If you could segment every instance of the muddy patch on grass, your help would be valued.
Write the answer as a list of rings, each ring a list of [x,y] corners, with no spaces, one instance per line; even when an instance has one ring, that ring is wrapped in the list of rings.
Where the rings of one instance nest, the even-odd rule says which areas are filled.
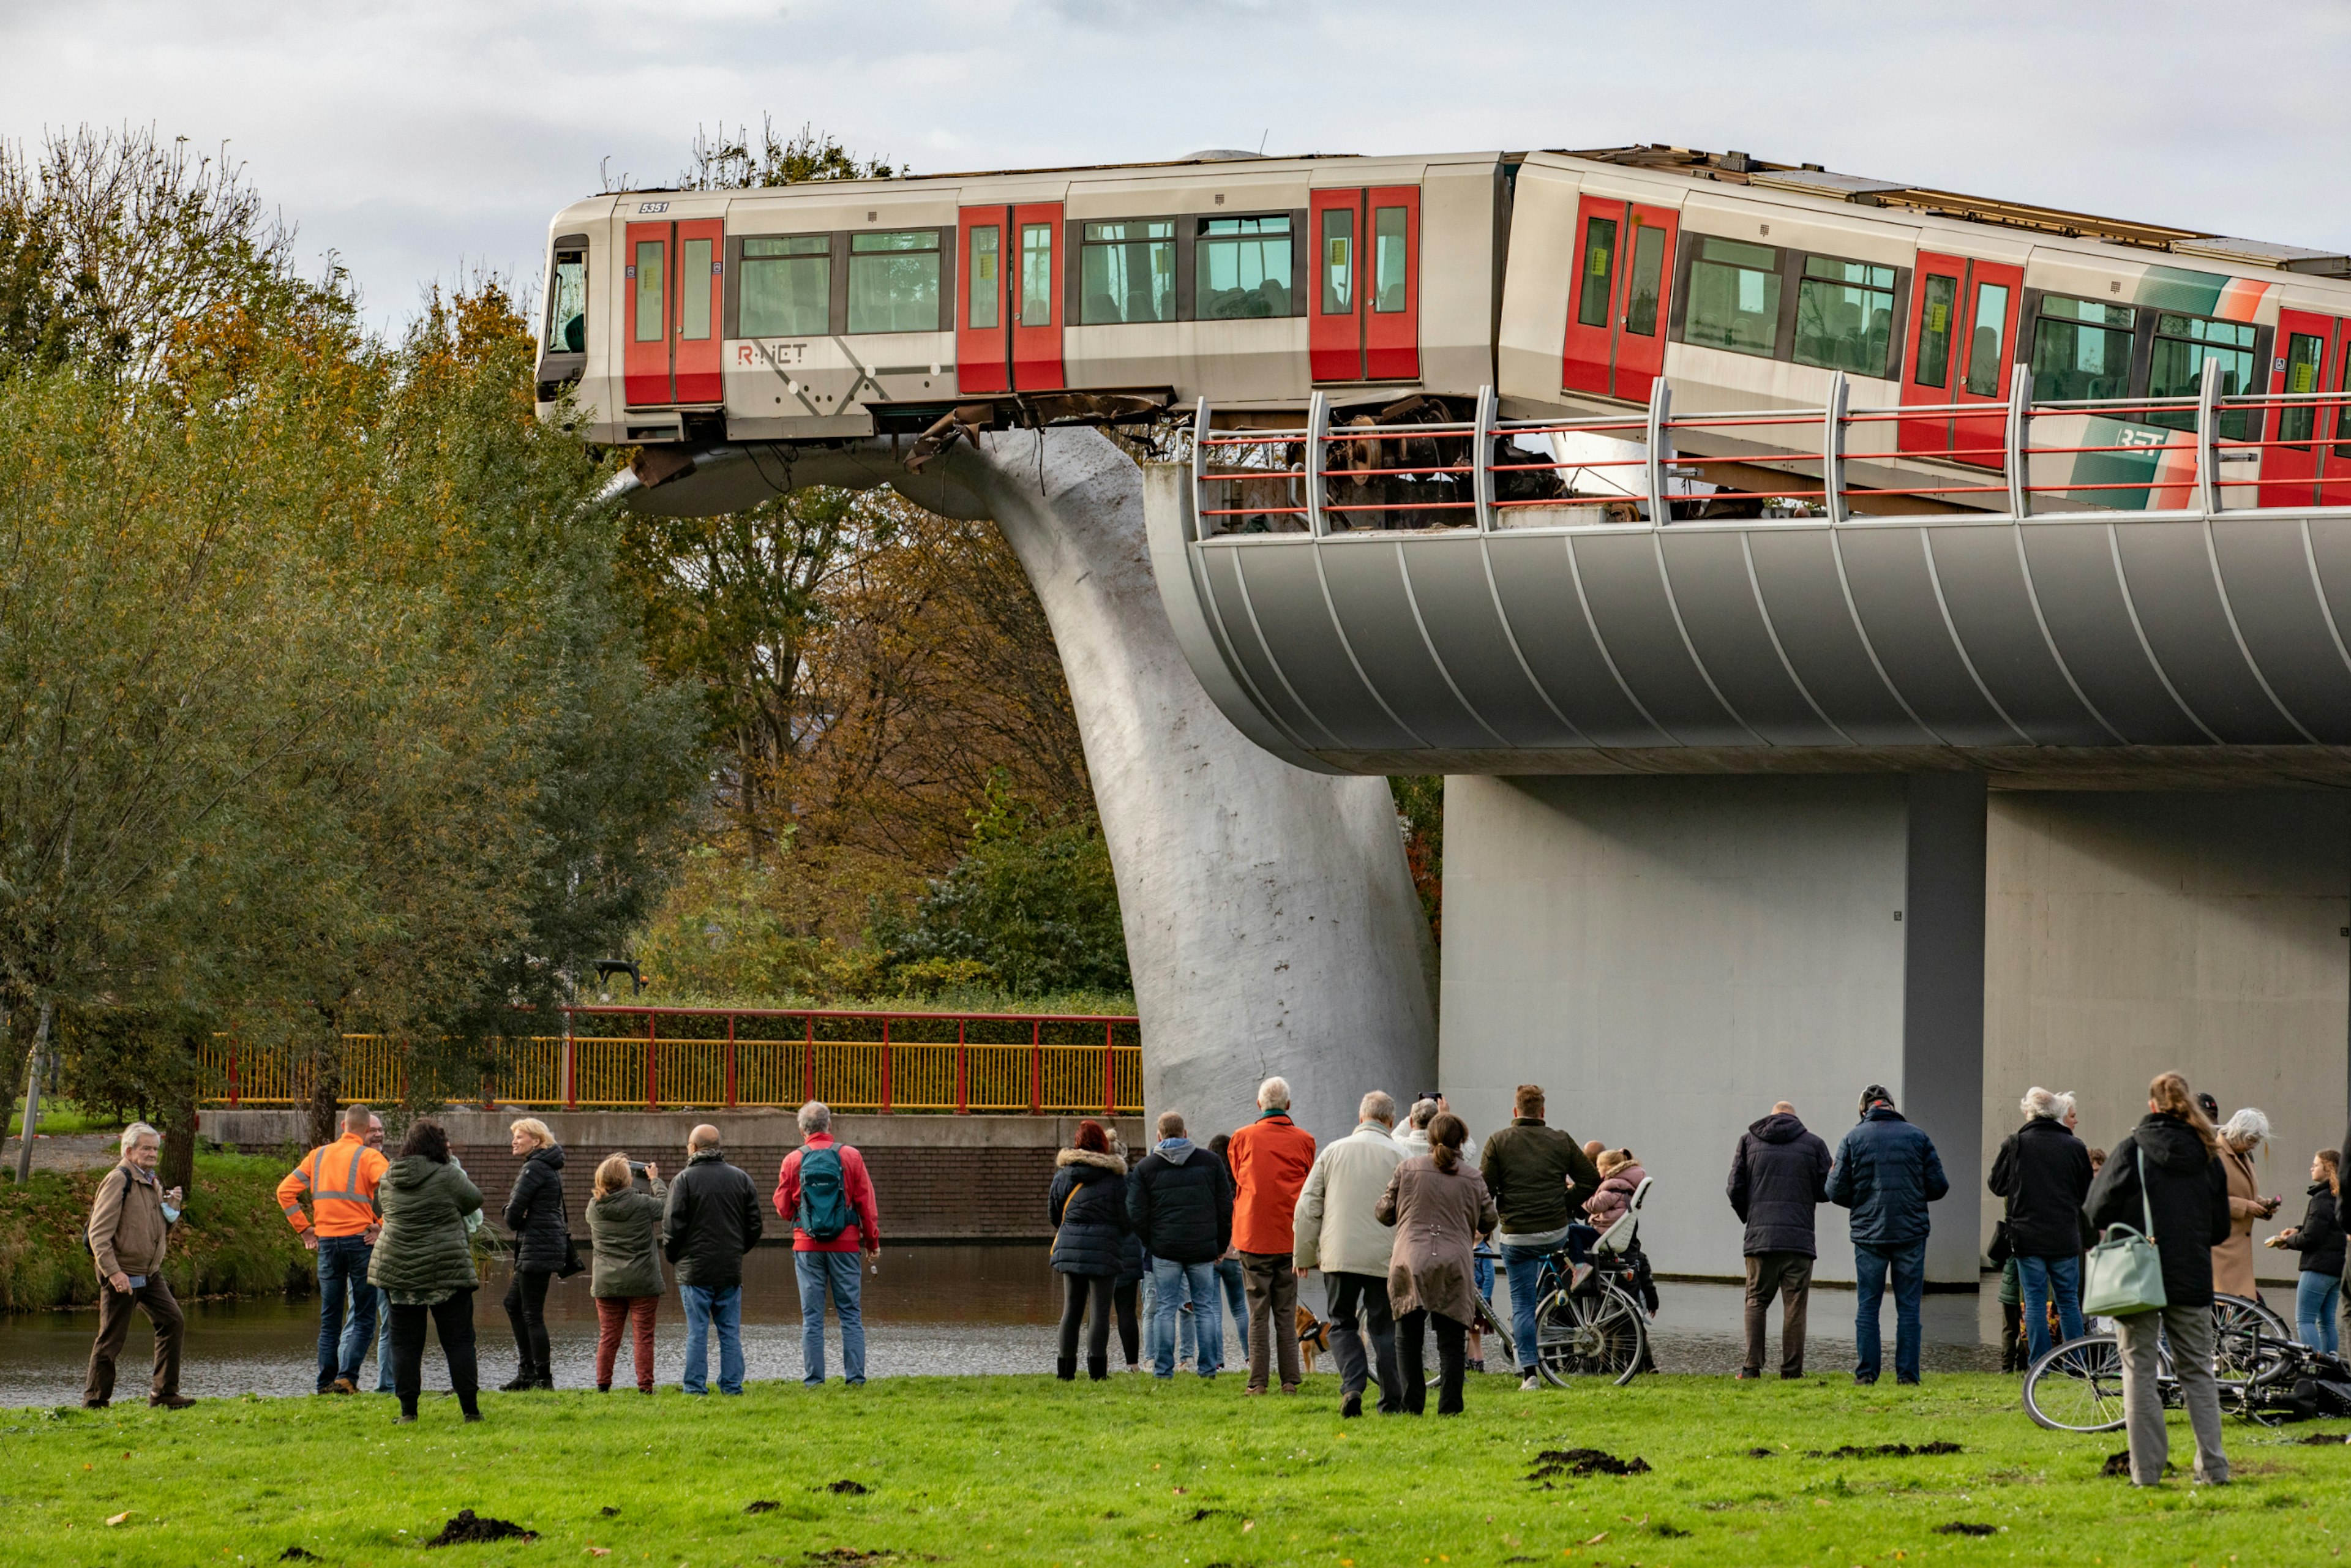
[[[511,1540],[536,1541],[538,1532],[504,1520],[478,1516],[469,1508],[447,1521],[441,1532],[424,1542],[428,1548]]]
[[[1543,1481],[1561,1475],[1583,1477],[1596,1473],[1617,1476],[1648,1473],[1653,1468],[1639,1456],[1627,1460],[1596,1448],[1578,1448],[1567,1449],[1542,1450],[1536,1455],[1538,1468],[1523,1479],[1529,1481]]]
[[[836,1547],[806,1553],[802,1561],[813,1564],[861,1564],[883,1565],[905,1563],[935,1563],[941,1560],[928,1554],[883,1548],[863,1550],[846,1547]],[[782,1559],[768,1559],[773,1563]]]
[[[2293,1440],[2296,1446],[2329,1446],[2341,1447],[2351,1443],[2351,1437],[2342,1435],[2314,1434]]]
[[[1997,1526],[1963,1521],[1951,1521],[1934,1527],[1934,1533],[1976,1537],[1988,1537],[1997,1533]]]
[[[599,1512],[601,1517],[610,1518],[618,1516],[621,1511],[617,1507],[607,1505],[600,1508]]]
[[[277,1562],[287,1563],[324,1562],[324,1559],[298,1545],[290,1546],[278,1555]]]
[[[1775,1458],[1779,1451],[1769,1448],[1759,1447],[1747,1449],[1747,1457],[1758,1459]]]
[[[754,1515],[766,1513],[778,1510],[782,1506],[779,1500],[757,1500],[746,1505],[745,1513]]]
[[[1926,1457],[1962,1453],[1961,1444],[1946,1441],[1936,1441],[1916,1446],[1897,1443],[1871,1446],[1844,1446],[1833,1450],[1807,1450],[1807,1457],[1818,1458],[1860,1458]]]
[[[872,1489],[853,1479],[843,1479],[835,1480],[822,1489],[835,1495],[858,1496],[868,1495]]]

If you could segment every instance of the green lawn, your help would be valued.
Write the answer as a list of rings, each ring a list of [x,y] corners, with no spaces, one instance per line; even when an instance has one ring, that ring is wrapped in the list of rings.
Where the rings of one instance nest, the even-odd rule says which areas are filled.
[[[2011,1380],[1988,1375],[1931,1377],[1924,1388],[1857,1390],[1837,1376],[1791,1385],[1683,1377],[1525,1396],[1502,1378],[1479,1379],[1466,1418],[1339,1420],[1327,1370],[1299,1397],[1243,1397],[1238,1377],[1060,1385],[1047,1378],[899,1379],[853,1391],[761,1384],[739,1400],[569,1393],[487,1396],[485,1425],[461,1426],[453,1400],[432,1398],[416,1427],[393,1427],[389,1398],[214,1402],[172,1416],[132,1405],[107,1413],[0,1411],[0,1507],[11,1563],[262,1563],[298,1544],[329,1563],[423,1563],[421,1544],[463,1507],[538,1530],[538,1542],[458,1547],[454,1562],[718,1565],[870,1561],[1087,1564],[1877,1564],[1900,1561],[2203,1564],[2332,1562],[2351,1532],[2351,1448],[2303,1448],[2294,1439],[2346,1423],[2264,1431],[2232,1422],[2227,1433],[2239,1485],[2137,1493],[2098,1471],[2118,1437],[2062,1437],[2029,1425]],[[1540,1450],[1581,1447],[1646,1459],[1648,1474],[1528,1481]],[[1805,1449],[1933,1440],[1960,1443],[1959,1455],[1920,1458],[1813,1458]],[[1935,1531],[1954,1521],[1995,1527],[1988,1539]]]

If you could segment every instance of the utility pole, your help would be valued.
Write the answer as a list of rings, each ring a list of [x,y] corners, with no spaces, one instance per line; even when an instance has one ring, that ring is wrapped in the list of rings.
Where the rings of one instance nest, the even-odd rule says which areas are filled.
[[[46,1000],[42,1004],[34,1041],[28,1058],[28,1075],[20,1142],[15,1176],[20,1186],[29,1179],[34,1136],[39,1107],[40,1075],[51,1025],[53,1003]]]

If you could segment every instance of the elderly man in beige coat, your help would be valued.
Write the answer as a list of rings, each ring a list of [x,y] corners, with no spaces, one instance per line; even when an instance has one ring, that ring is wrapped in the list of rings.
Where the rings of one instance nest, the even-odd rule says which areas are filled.
[[[1368,1328],[1380,1390],[1378,1408],[1385,1415],[1402,1411],[1402,1389],[1387,1283],[1395,1232],[1377,1221],[1374,1212],[1405,1152],[1392,1136],[1396,1107],[1389,1093],[1374,1091],[1363,1097],[1355,1131],[1320,1152],[1304,1184],[1294,1214],[1293,1267],[1301,1277],[1317,1266],[1327,1272],[1326,1296],[1332,1320],[1332,1346],[1341,1372],[1343,1417],[1359,1416],[1369,1372],[1362,1331]]]

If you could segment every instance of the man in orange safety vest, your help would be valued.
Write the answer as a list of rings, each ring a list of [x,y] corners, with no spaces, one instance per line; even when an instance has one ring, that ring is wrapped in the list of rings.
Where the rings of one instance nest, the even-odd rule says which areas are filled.
[[[353,1394],[368,1345],[376,1338],[377,1293],[367,1279],[373,1244],[381,1230],[376,1190],[390,1163],[381,1150],[367,1142],[372,1113],[365,1104],[353,1104],[343,1112],[340,1138],[313,1150],[278,1184],[277,1197],[288,1221],[317,1256],[320,1303],[318,1393]],[[347,1292],[350,1300],[350,1334],[344,1333]],[[310,1200],[308,1216],[301,1204],[305,1196]]]

